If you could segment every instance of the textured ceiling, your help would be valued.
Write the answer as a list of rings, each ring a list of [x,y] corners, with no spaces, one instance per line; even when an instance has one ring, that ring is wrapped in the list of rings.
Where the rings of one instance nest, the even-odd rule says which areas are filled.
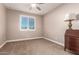
[[[40,4],[39,7],[43,10],[39,11],[35,9],[30,9],[31,5],[31,3],[5,3],[3,4],[6,8],[11,9],[22,11],[34,14],[43,15],[49,12],[54,9],[58,6],[62,4],[60,3],[48,3]]]

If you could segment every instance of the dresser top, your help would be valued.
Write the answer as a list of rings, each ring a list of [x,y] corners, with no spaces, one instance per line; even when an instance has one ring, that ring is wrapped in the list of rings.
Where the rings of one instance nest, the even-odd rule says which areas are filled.
[[[79,37],[79,30],[66,30],[65,35],[73,36],[78,37]]]

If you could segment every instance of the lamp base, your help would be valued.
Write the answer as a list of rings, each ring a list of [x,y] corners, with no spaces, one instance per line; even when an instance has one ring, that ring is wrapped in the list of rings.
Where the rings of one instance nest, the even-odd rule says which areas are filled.
[[[69,29],[72,29],[72,20],[69,20],[69,24],[68,25]]]

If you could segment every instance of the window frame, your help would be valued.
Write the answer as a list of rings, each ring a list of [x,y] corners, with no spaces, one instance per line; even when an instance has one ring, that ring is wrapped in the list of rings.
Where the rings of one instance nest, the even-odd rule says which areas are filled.
[[[28,16],[34,18],[34,29],[30,29],[28,28],[29,31],[35,31],[36,29],[36,18],[33,16]]]
[[[24,15],[20,15],[20,19],[19,23],[20,31],[35,31],[36,29],[36,20],[35,16],[30,16]],[[29,17],[34,18],[34,29],[29,29],[29,25],[27,28],[28,29],[22,29],[21,27],[22,17],[26,17],[31,18]],[[28,20],[28,25],[29,23],[29,18]]]

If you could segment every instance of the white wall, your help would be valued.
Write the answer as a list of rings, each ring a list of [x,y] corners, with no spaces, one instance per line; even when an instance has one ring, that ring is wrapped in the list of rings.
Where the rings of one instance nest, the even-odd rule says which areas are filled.
[[[52,40],[54,40],[63,44],[64,44],[64,35],[65,31],[68,27],[67,24],[69,23],[65,22],[64,23],[64,18],[67,13],[74,13],[72,12],[77,13],[79,13],[79,4],[65,4],[57,8],[53,11],[45,15],[44,16],[44,31],[43,29],[44,33],[44,36]],[[75,29],[79,29],[79,21],[73,21],[73,27],[71,28]]]
[[[2,45],[6,40],[6,25],[5,27],[6,23],[6,10],[4,6],[0,4],[0,45]]]
[[[42,37],[42,17],[37,15],[31,14],[26,13],[19,11],[8,9],[7,10],[7,40],[12,40],[19,39],[32,38],[38,37]],[[19,23],[20,19],[20,15],[32,16],[36,17],[36,30],[34,31],[20,31],[20,27]]]

